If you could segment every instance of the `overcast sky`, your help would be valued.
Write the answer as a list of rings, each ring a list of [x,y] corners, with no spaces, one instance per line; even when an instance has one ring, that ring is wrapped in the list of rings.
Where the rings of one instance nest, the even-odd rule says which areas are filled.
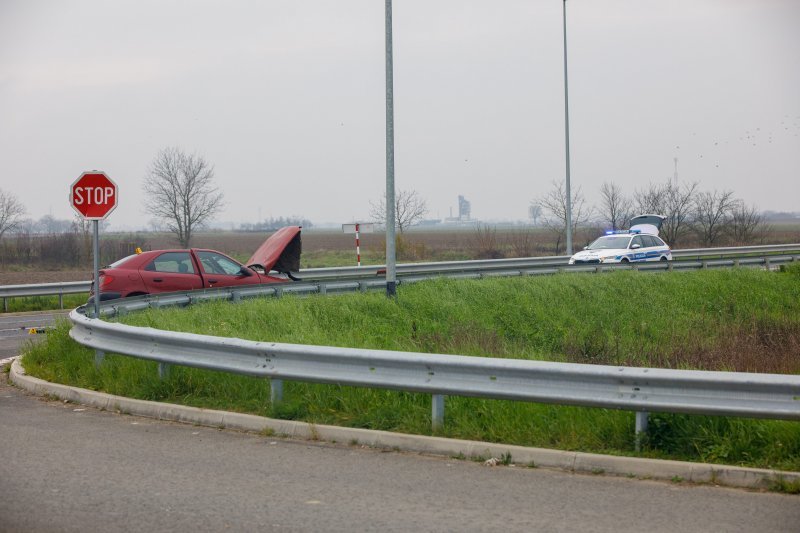
[[[0,0],[0,188],[18,196],[32,217],[72,218],[68,187],[84,170],[104,169],[120,187],[120,205],[109,219],[112,230],[147,225],[141,181],[158,150],[173,145],[202,156],[215,166],[216,181],[226,196],[220,221],[249,222],[272,216],[300,215],[317,222],[339,223],[368,218],[369,204],[385,191],[385,131],[384,2],[378,0],[136,1]],[[631,188],[672,177],[677,156],[680,181],[698,181],[703,190],[727,189],[761,209],[800,211],[800,1],[790,0],[568,0],[567,9],[572,183],[593,203],[604,180]],[[461,193],[471,201],[473,218],[525,219],[529,203],[565,176],[562,4],[559,0],[394,0],[396,188],[417,190],[427,201],[431,218],[448,216]]]

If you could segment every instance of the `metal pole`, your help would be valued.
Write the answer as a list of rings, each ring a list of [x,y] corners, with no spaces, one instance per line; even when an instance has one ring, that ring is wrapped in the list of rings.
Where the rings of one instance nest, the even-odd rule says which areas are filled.
[[[270,379],[270,401],[273,406],[283,401],[283,380],[279,379]]]
[[[648,423],[649,413],[642,411],[636,411],[635,414],[635,451],[640,453],[641,449],[641,445],[642,437],[646,434],[648,427]]]
[[[99,220],[93,220],[93,258],[94,286],[95,290],[94,299],[94,317],[99,318],[100,285],[99,276]]]
[[[394,166],[394,124],[393,101],[393,70],[392,37],[392,0],[385,0],[385,38],[386,70],[386,293],[387,297],[394,297],[396,293],[395,199]]]
[[[442,428],[444,420],[445,404],[445,396],[438,394],[432,394],[432,428],[435,432]]]
[[[563,0],[563,27],[564,49],[564,81],[565,103],[565,135],[566,157],[566,251],[567,255],[572,255],[573,251],[572,236],[572,215],[570,177],[569,121],[568,102],[568,85],[567,52],[566,12],[566,0]]]

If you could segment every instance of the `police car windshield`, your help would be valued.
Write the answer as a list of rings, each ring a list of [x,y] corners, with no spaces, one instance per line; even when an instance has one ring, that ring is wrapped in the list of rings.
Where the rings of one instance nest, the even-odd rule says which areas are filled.
[[[627,249],[631,236],[629,235],[622,236],[605,236],[599,238],[590,244],[587,248],[589,250],[614,249]]]

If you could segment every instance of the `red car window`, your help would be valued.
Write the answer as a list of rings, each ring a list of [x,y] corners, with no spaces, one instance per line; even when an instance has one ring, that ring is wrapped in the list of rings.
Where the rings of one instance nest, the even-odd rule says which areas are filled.
[[[242,265],[219,253],[207,251],[198,251],[197,256],[205,273],[209,274],[238,275],[241,273]]]
[[[189,252],[167,252],[158,256],[145,267],[144,270],[153,272],[194,274],[195,270]]]

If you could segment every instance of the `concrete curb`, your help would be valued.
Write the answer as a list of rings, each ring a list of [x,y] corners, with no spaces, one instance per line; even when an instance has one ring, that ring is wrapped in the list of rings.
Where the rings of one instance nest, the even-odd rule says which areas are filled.
[[[787,472],[722,465],[626,457],[562,451],[492,443],[312,424],[302,422],[271,419],[265,417],[127,398],[49,382],[26,375],[19,360],[13,360],[9,379],[18,386],[40,396],[51,396],[71,402],[110,411],[139,416],[206,426],[255,432],[298,439],[363,445],[374,447],[469,459],[499,457],[509,453],[515,464],[558,469],[578,473],[608,474],[639,478],[716,484],[725,486],[763,489],[779,482],[800,482],[800,472]]]

